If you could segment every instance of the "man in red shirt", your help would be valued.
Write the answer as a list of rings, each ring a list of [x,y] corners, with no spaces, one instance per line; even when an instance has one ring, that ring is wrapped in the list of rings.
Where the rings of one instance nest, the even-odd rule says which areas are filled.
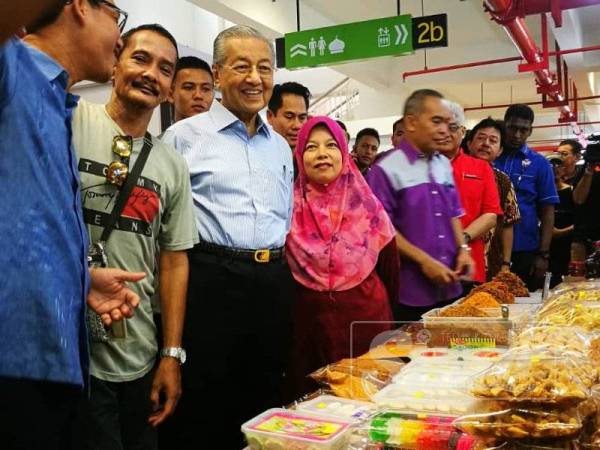
[[[486,279],[485,246],[484,239],[488,232],[496,227],[497,215],[502,215],[497,187],[492,169],[485,161],[474,158],[466,154],[460,146],[465,132],[464,123],[465,119],[462,107],[456,103],[445,100],[445,104],[451,113],[452,118],[449,126],[450,136],[438,150],[451,160],[455,182],[465,213],[460,219],[464,230],[464,241],[470,245],[475,266],[474,283],[483,283]],[[471,286],[465,286],[465,295]]]

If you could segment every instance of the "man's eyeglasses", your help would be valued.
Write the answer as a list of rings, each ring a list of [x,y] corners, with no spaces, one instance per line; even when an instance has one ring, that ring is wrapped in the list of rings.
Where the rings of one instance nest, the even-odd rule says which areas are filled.
[[[133,140],[131,136],[122,136],[118,135],[113,138],[112,147],[112,152],[119,157],[119,161],[114,161],[109,164],[106,176],[107,182],[119,188],[121,188],[127,179],[129,172],[129,160],[132,150]]]
[[[100,5],[105,5],[112,10],[117,14],[116,18],[118,27],[120,32],[123,32],[127,22],[128,17],[128,13],[118,7],[114,4],[107,0],[97,0]]]
[[[272,78],[274,73],[274,69],[270,64],[262,63],[257,65],[253,65],[245,63],[240,63],[232,65],[222,65],[240,75],[248,76],[252,71],[255,68],[260,77],[265,79]]]

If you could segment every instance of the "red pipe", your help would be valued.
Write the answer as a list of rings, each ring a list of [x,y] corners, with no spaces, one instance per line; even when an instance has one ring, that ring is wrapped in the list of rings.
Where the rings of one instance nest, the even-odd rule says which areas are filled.
[[[504,58],[478,61],[455,65],[443,66],[415,71],[403,72],[403,79],[414,76],[446,71],[451,71],[459,69],[503,63],[518,61],[522,61],[522,57],[517,56],[515,57],[508,57]],[[582,53],[592,51],[600,51],[600,45],[593,46],[549,52],[549,56],[553,56],[576,53]]]
[[[503,25],[508,35],[512,39],[523,58],[531,65],[537,64],[542,62],[542,58],[533,38],[530,33],[522,17],[515,17],[512,11],[515,5],[513,0],[485,0],[484,4],[494,20]],[[564,97],[553,89],[553,75],[548,69],[540,68],[536,68],[533,72],[541,92],[544,92],[552,101],[559,102],[564,101]],[[576,120],[569,106],[558,106],[562,118],[566,118]],[[575,134],[581,134],[579,127],[575,123],[574,128]],[[542,15],[542,25],[545,25],[545,15]],[[547,37],[543,35],[543,40]]]
[[[512,104],[497,104],[495,105],[490,105],[475,107],[468,107],[464,108],[465,112],[471,111],[491,109],[503,109],[508,108]],[[570,99],[573,101],[584,101],[589,100],[596,99],[600,98],[600,95],[595,95],[593,96],[579,97]],[[530,105],[540,105],[544,103],[541,101],[533,101],[531,102],[522,102],[522,104]]]
[[[538,128],[552,128],[557,127],[568,126],[568,124],[563,123],[558,123],[560,124],[539,125],[531,127],[535,129]],[[591,121],[587,122],[579,122],[576,124],[584,126],[585,125],[589,125],[600,124],[600,121]]]

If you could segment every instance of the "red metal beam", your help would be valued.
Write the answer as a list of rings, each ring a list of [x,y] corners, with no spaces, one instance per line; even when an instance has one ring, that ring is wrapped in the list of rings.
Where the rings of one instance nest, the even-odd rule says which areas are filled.
[[[408,71],[403,73],[403,80],[409,77],[433,73],[456,70],[475,67],[489,65],[505,63],[509,62],[522,61],[522,57],[517,56],[515,57],[510,57],[495,59],[478,61],[467,63],[445,66],[414,71]],[[593,51],[600,51],[600,45],[592,46],[571,49],[554,51],[547,54],[550,56],[554,56],[577,53],[581,53]]]
[[[492,109],[503,109],[508,108],[512,104],[497,104],[495,105],[489,105],[473,107],[468,107],[464,108],[464,112],[470,111]],[[595,95],[593,96],[587,96],[583,97],[573,98],[570,100],[580,101],[584,101],[589,100],[596,99],[600,98],[600,95]],[[540,105],[544,102],[540,101],[534,101],[530,102],[520,102],[531,106],[534,105]]]

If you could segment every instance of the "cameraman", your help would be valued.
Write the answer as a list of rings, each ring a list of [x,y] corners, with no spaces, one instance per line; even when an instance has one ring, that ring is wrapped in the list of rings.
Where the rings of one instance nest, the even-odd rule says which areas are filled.
[[[600,221],[598,221],[596,215],[600,208],[600,134],[590,136],[590,142],[587,147],[585,155],[585,170],[577,177],[573,194],[573,198],[577,208],[575,228],[575,233],[576,239],[587,246],[590,251],[589,245],[594,242],[600,240]]]

